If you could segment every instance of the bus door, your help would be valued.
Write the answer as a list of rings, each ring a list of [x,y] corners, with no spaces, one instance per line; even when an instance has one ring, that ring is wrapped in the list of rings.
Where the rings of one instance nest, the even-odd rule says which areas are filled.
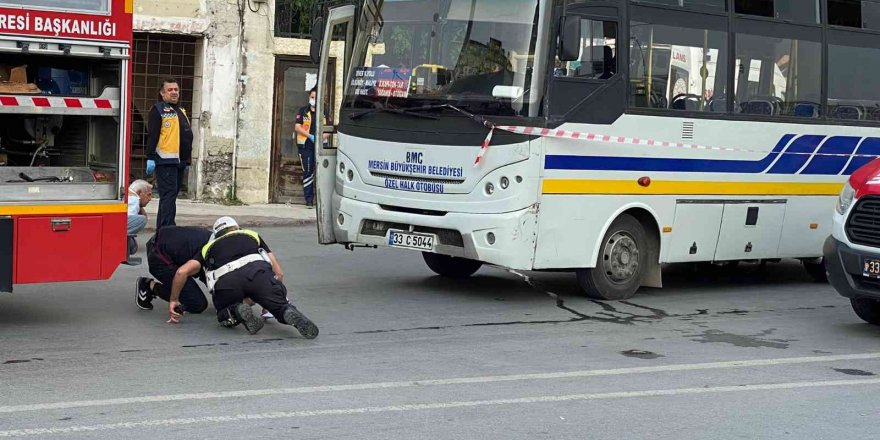
[[[337,153],[336,149],[338,140],[334,138],[339,112],[339,105],[331,100],[331,90],[337,86],[328,82],[328,70],[331,66],[330,57],[343,57],[343,62],[334,65],[341,66],[343,75],[334,75],[348,85],[349,64],[356,8],[353,4],[330,9],[325,22],[320,18],[315,22],[312,38],[312,58],[319,64],[317,84],[316,115],[321,115],[326,112],[331,118],[331,122],[326,124],[320,116],[316,118],[316,133],[322,133],[316,140],[315,195],[319,244],[332,244],[337,242],[334,231],[334,223],[336,215],[333,211],[333,200],[337,175]],[[333,41],[341,36],[345,36],[343,41]],[[321,142],[323,135],[328,135],[328,140]],[[345,178],[345,173],[340,171],[340,178]]]

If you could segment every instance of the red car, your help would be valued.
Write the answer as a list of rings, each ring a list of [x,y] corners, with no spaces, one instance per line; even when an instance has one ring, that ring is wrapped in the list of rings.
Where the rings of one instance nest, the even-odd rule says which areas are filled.
[[[841,192],[835,211],[831,236],[826,241],[824,247],[824,260],[829,281],[842,296],[849,298],[856,314],[862,319],[872,324],[880,325],[880,159],[876,159],[857,170],[849,179]]]

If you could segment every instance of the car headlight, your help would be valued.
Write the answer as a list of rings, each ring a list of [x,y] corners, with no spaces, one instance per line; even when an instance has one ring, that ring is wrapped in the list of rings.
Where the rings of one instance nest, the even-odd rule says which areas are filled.
[[[836,206],[836,210],[839,214],[843,215],[848,209],[854,199],[855,191],[851,184],[847,181],[839,196],[839,198]]]

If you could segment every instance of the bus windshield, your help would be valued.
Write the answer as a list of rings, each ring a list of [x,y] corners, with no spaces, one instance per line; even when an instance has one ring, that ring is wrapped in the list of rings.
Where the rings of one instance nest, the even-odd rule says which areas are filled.
[[[363,45],[356,48],[353,66],[346,92],[346,107],[371,108],[380,104],[404,107],[444,104],[456,104],[481,114],[515,115],[521,113],[530,98],[529,88],[534,59],[539,0],[385,0],[375,18],[360,27],[370,35],[358,39]]]

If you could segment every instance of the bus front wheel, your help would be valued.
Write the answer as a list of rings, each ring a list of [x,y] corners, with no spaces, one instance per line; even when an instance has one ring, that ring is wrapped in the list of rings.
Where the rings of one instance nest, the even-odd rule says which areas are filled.
[[[639,221],[632,216],[624,214],[615,220],[604,236],[597,264],[595,268],[577,270],[577,280],[580,288],[590,297],[603,300],[624,300],[633,297],[641,284],[642,276],[648,265],[648,255],[647,242],[645,229]]]
[[[423,252],[422,254],[425,262],[432,271],[441,276],[449,278],[461,279],[469,277],[479,270],[483,263],[478,261],[433,253]]]
[[[870,298],[851,298],[851,304],[853,309],[857,316],[866,322],[875,325],[880,325],[880,302]]]

